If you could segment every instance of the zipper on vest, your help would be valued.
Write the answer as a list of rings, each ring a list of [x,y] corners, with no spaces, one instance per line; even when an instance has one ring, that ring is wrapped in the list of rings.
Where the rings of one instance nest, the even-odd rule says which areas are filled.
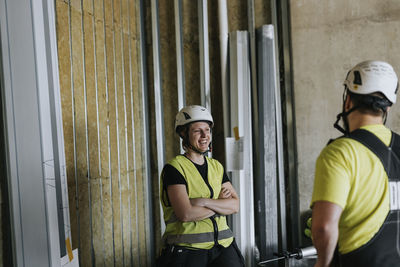
[[[214,246],[215,246],[219,245],[218,240],[218,226],[216,221],[214,217],[215,216],[211,217],[210,218],[211,222],[212,220],[214,231]]]

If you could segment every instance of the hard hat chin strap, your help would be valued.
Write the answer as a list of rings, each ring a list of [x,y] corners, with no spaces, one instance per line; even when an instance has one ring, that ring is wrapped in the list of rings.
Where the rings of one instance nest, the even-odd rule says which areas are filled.
[[[387,107],[391,106],[391,102],[386,99],[370,95],[365,95],[361,103],[358,104],[346,112],[345,110],[345,106],[347,95],[352,94],[346,90],[349,90],[346,86],[343,95],[343,103],[342,112],[337,115],[337,119],[335,123],[334,122],[334,127],[345,135],[349,135],[349,130],[348,115],[355,110],[367,106],[372,108],[375,110],[380,109],[383,113],[383,124],[387,123],[386,122],[387,116]],[[338,124],[341,119],[343,119],[343,124],[344,128]]]
[[[207,149],[207,150],[203,152],[199,150],[195,147],[189,143],[187,146],[187,147],[196,153],[200,154],[201,155],[206,155],[213,150],[212,149],[211,143],[210,142],[209,149]]]
[[[349,111],[345,112],[344,110],[340,113],[337,115],[337,119],[335,123],[334,124],[334,128],[335,128],[341,132],[345,135],[348,135],[349,133],[349,126],[347,116],[356,109],[359,107],[357,106],[352,108]],[[339,123],[341,119],[343,119],[343,123],[344,129],[342,126],[341,127]]]
[[[335,123],[334,124],[334,128],[335,128],[345,135],[347,135],[349,132],[349,127],[347,117],[356,107],[354,107],[348,111],[346,113],[345,109],[345,105],[348,89],[346,85],[343,92],[343,97],[342,95],[343,101],[342,108],[342,112],[337,115],[337,119]],[[343,123],[344,129],[342,126],[341,127],[339,123],[342,118],[343,118]]]

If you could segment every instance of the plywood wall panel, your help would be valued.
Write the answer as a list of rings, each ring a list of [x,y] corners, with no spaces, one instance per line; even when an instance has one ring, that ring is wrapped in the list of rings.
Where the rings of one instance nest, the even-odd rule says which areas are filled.
[[[130,229],[129,220],[129,202],[128,185],[127,181],[128,177],[127,168],[127,159],[126,134],[125,127],[126,123],[125,98],[125,87],[126,85],[124,81],[125,76],[124,67],[124,55],[122,39],[122,32],[121,25],[116,23],[115,32],[115,40],[117,84],[117,102],[118,122],[119,157],[120,181],[120,205],[121,213],[122,241],[121,239],[123,260],[124,264],[128,264],[130,262],[129,255],[129,244],[130,246],[129,237]],[[120,1],[115,1],[114,6],[114,12],[115,18],[120,18],[116,21],[119,23],[121,20],[121,10]]]
[[[127,0],[123,2],[124,7],[123,10],[126,10],[126,15],[127,19],[124,25],[124,29],[126,30],[125,43],[125,50],[128,51],[127,59],[126,80],[129,80],[129,85],[126,92],[127,106],[127,124],[128,146],[128,153],[129,185],[129,199],[130,221],[131,226],[130,231],[130,240],[131,244],[130,248],[131,260],[132,265],[138,266],[138,249],[137,234],[136,197],[136,182],[135,159],[134,126],[133,99],[133,89],[138,89],[137,85],[136,88],[133,83],[135,74],[132,71],[132,66],[135,62],[133,60],[131,33],[132,27],[136,27],[134,22],[132,26],[132,17],[134,19],[135,5]]]
[[[109,117],[110,133],[111,171],[111,179],[112,205],[114,228],[114,237],[113,237],[115,249],[115,265],[122,265],[122,236],[120,202],[120,175],[119,162],[118,131],[117,110],[117,86],[115,64],[116,66],[114,38],[114,26],[111,19],[110,27],[106,27],[106,42],[108,63],[107,61],[108,77],[109,101]],[[106,25],[109,23],[106,19]],[[113,12],[112,8],[109,12]]]
[[[86,115],[87,117],[85,98],[86,89],[84,63],[85,58],[83,47],[84,41],[82,13],[81,9],[76,9],[72,6],[71,11],[72,45],[73,71],[74,82],[73,94],[75,122],[76,144],[76,166],[78,199],[79,225],[79,233],[80,237],[79,242],[80,255],[89,255],[81,258],[81,261],[84,266],[89,266],[91,263],[91,242],[90,203],[90,195],[88,179],[89,172],[87,142],[88,137],[87,134]]]
[[[128,8],[126,0],[120,2],[120,13],[122,25],[121,26],[121,38],[122,46],[121,44],[122,54],[121,61],[123,68],[123,86],[124,120],[124,137],[125,149],[124,153],[125,157],[125,163],[124,165],[126,176],[124,183],[123,197],[124,201],[123,205],[124,211],[124,222],[125,220],[124,229],[125,234],[124,237],[124,249],[125,261],[127,265],[133,265],[132,250],[132,230],[131,211],[130,207],[131,203],[131,178],[133,174],[130,167],[131,158],[129,153],[131,150],[129,145],[132,138],[131,129],[129,122],[129,118],[131,118],[130,99],[130,90],[131,86],[130,79],[129,52],[129,48],[128,41],[129,43],[128,28]]]
[[[102,131],[102,140],[104,140],[101,145],[102,165],[102,169],[106,178],[103,183],[103,203],[104,225],[105,253],[105,266],[113,266],[115,262],[115,258],[116,248],[114,238],[114,223],[112,184],[113,178],[111,163],[111,149],[110,142],[111,138],[110,117],[110,99],[109,94],[113,87],[110,88],[110,83],[109,79],[113,75],[110,68],[112,65],[112,37],[110,28],[107,23],[112,22],[110,1],[104,1],[103,18],[103,31],[102,35],[103,39],[103,64],[105,72],[104,75],[104,91],[102,91],[102,96],[101,100],[102,106],[101,110],[100,123]]]
[[[89,185],[91,220],[91,232],[92,236],[91,241],[91,256],[94,263],[100,263],[104,262],[103,243],[102,204],[102,186],[100,178],[99,144],[98,118],[97,103],[97,80],[95,51],[96,47],[95,30],[93,20],[93,8],[91,7],[92,10],[88,10],[84,9],[84,37],[85,59],[85,72],[87,113],[89,160]]]
[[[138,66],[137,7],[137,2],[129,0],[100,1],[84,0],[65,1],[59,0],[57,4],[57,27],[63,112],[68,181],[70,198],[73,247],[80,248],[80,266],[145,266],[147,262],[139,261],[146,258],[147,249],[146,244],[149,237],[145,235],[147,224],[143,201],[148,191],[144,182],[143,148],[141,144],[143,136],[142,90],[140,82],[141,76]],[[84,10],[82,18],[81,4]],[[69,35],[70,31],[72,36],[70,41]]]
[[[141,107],[140,80],[139,57],[138,48],[139,44],[136,36],[138,27],[136,22],[138,17],[137,14],[137,3],[129,5],[130,29],[131,35],[130,40],[131,50],[130,62],[131,69],[130,73],[132,78],[131,100],[132,118],[132,157],[134,160],[133,165],[134,177],[133,175],[134,180],[131,192],[131,206],[132,222],[134,222],[132,229],[133,236],[132,241],[132,245],[134,266],[140,266],[140,260],[142,253],[144,256],[147,250],[140,249],[140,244],[145,243],[145,239],[140,239],[141,230],[139,227],[142,216],[140,216],[140,210],[142,206],[142,203],[138,201],[138,196],[142,190],[139,186],[139,176],[142,170],[143,166],[141,159],[144,159],[142,147],[142,140],[141,138],[143,129],[140,122],[142,121],[140,113],[144,111]]]

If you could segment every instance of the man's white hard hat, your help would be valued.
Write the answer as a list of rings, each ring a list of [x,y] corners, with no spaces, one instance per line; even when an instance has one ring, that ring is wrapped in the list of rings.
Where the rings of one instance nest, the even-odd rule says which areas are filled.
[[[201,106],[197,105],[190,105],[192,106],[187,106],[183,108],[177,113],[175,121],[175,131],[177,131],[180,126],[183,126],[193,122],[202,121],[208,122],[212,128],[213,124],[213,119],[209,111],[205,108]]]
[[[392,103],[396,103],[396,95],[398,87],[398,78],[391,65],[383,61],[371,61],[365,61],[358,64],[349,71],[345,80],[344,84],[352,93],[365,95],[380,92]]]

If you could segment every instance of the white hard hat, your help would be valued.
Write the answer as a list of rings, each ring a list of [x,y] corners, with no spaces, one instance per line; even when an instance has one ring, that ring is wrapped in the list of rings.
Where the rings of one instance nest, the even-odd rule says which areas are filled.
[[[209,123],[212,128],[213,124],[213,119],[209,111],[205,108],[201,106],[195,105],[190,105],[192,106],[187,106],[183,108],[177,113],[175,121],[175,131],[177,131],[179,126],[183,126],[189,123],[200,121],[205,121]]]
[[[344,85],[352,92],[356,94],[360,94],[365,95],[379,92],[383,94],[390,102],[395,103],[396,101],[396,96],[398,85],[398,78],[391,65],[385,62],[381,61],[365,61],[358,64],[349,71],[345,80]]]

